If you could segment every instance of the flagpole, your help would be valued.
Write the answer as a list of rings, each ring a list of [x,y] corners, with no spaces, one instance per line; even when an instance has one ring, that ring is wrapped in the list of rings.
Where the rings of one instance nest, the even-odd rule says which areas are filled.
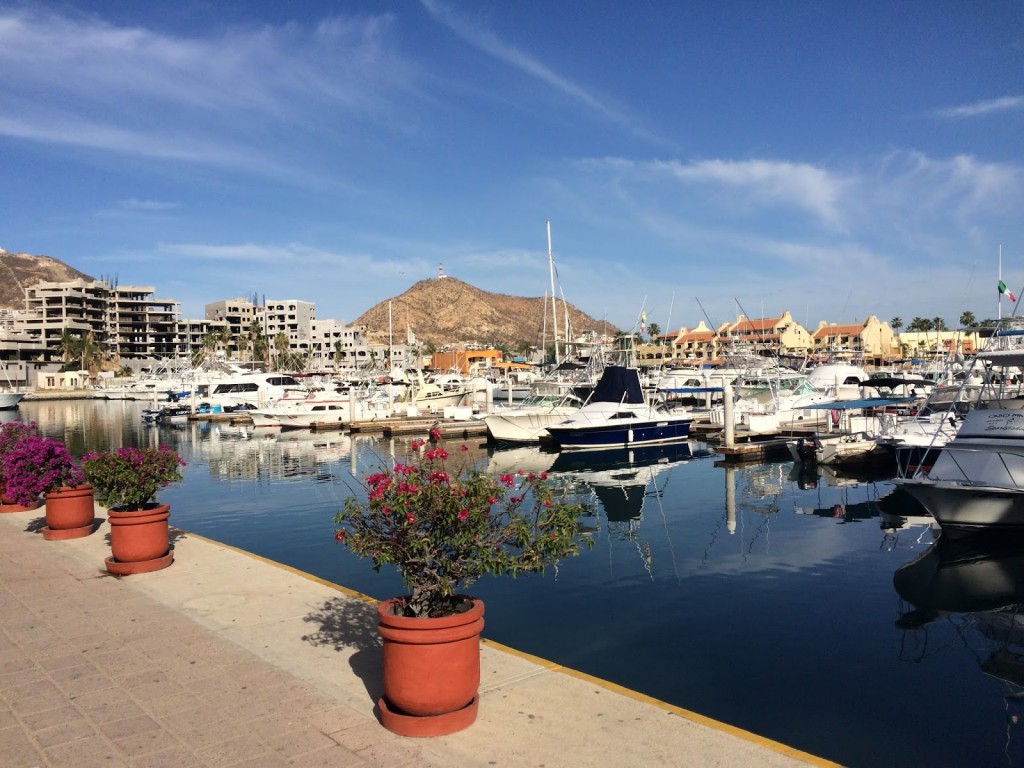
[[[1001,258],[1002,254],[1001,245],[998,246],[998,274],[999,284],[1002,284],[1001,265]],[[997,303],[997,320],[1001,320],[1001,303],[1002,291],[1000,290],[996,292],[998,296]]]

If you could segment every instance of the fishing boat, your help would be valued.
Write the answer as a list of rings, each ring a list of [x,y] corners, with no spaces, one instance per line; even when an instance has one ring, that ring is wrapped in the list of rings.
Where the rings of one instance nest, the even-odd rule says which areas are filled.
[[[975,369],[984,371],[986,378],[974,407],[966,415],[955,436],[942,447],[930,468],[921,467],[895,479],[929,511],[945,532],[954,535],[983,531],[1024,532],[1024,391],[1020,378],[1024,363],[1024,323],[1018,321],[997,330],[987,346],[969,364]]]
[[[539,443],[542,439],[549,438],[548,427],[564,420],[583,406],[583,402],[569,391],[561,394],[533,394],[516,407],[497,409],[483,418],[490,439],[495,442],[520,443]]]
[[[563,450],[624,447],[684,441],[688,438],[692,418],[688,411],[652,406],[644,397],[637,368],[614,365],[607,365],[589,401],[575,413],[563,421],[547,426],[551,441]]]

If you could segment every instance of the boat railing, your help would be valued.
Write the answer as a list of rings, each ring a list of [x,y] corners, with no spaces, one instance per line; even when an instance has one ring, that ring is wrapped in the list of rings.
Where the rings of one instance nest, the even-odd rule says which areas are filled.
[[[943,450],[944,462],[937,461],[931,470],[922,473],[923,477],[932,481],[951,482],[970,487],[986,487],[1010,490],[1024,490],[1024,456],[1011,450],[1004,451],[981,447],[959,446],[953,448],[946,446]],[[956,472],[951,471],[955,466]]]

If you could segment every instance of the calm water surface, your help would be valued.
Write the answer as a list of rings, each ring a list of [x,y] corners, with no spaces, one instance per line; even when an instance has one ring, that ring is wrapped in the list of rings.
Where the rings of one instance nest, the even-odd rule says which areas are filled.
[[[487,602],[486,637],[849,766],[1024,766],[1022,683],[1021,630],[1015,614],[972,602],[972,571],[936,562],[935,533],[922,513],[883,479],[800,477],[792,463],[720,467],[700,443],[635,456],[630,466],[612,457],[543,454],[537,450],[493,451],[473,440],[469,456],[495,469],[548,469],[589,505],[595,546],[544,576],[484,580],[472,590]],[[394,572],[378,574],[333,541],[331,518],[359,477],[393,455],[404,458],[408,443],[333,433],[268,432],[216,424],[171,428],[142,425],[140,403],[72,401],[21,404],[20,419],[38,422],[45,434],[60,438],[75,452],[128,445],[171,445],[186,460],[185,481],[162,491],[159,499],[171,503],[173,524],[382,599],[403,591]],[[894,572],[927,552],[926,560],[902,572],[901,590],[944,605],[945,576],[966,574],[968,595],[950,611],[913,605],[894,588]],[[1004,602],[1023,602],[1020,556],[1000,558],[996,575]]]

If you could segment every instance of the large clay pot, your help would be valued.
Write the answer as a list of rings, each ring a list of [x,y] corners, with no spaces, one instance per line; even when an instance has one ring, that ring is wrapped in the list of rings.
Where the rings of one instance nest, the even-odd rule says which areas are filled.
[[[480,678],[480,634],[484,625],[484,604],[482,600],[466,597],[468,608],[463,612],[439,618],[409,618],[394,614],[395,599],[385,601],[378,606],[378,630],[383,639],[383,696],[378,703],[384,728],[405,736],[432,736],[449,734],[467,727],[475,721],[479,704],[478,693]]]
[[[108,509],[108,521],[111,527],[111,556],[106,559],[107,571],[117,575],[126,575],[154,571],[169,566],[173,561],[173,553],[169,544],[169,504],[152,504],[141,510],[123,511]]]
[[[21,505],[14,502],[6,493],[6,487],[0,483],[0,513],[17,512],[31,511],[38,508],[39,502],[28,505]]]
[[[45,494],[45,512],[46,526],[42,530],[43,537],[50,540],[61,540],[79,538],[92,533],[95,514],[92,485],[84,484],[72,487],[65,486]]]

